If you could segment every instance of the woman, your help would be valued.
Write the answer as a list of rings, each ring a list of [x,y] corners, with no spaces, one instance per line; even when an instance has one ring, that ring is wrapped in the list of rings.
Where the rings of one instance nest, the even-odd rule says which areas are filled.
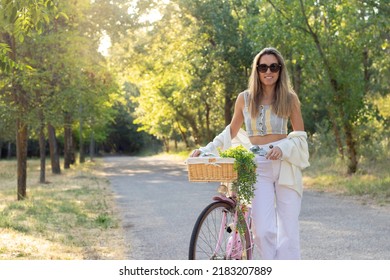
[[[256,154],[257,170],[257,182],[255,186],[255,196],[252,202],[253,230],[254,238],[262,259],[300,259],[299,224],[298,219],[301,207],[302,189],[302,181],[301,170],[309,165],[308,158],[307,138],[301,113],[299,99],[291,87],[285,63],[281,54],[275,48],[264,48],[254,59],[248,89],[238,95],[232,120],[222,133],[206,146],[193,151],[192,156],[199,156],[201,152],[217,153],[217,148],[228,149],[232,144],[232,139],[238,139],[244,143],[244,138],[240,128],[245,123],[246,132],[250,142],[250,146],[243,144]],[[290,120],[293,131],[288,135],[287,126],[288,120]]]

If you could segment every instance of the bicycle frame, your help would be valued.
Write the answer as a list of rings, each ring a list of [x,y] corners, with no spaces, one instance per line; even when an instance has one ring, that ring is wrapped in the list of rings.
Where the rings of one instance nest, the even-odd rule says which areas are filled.
[[[240,235],[237,228],[238,220],[238,213],[236,201],[225,196],[220,195],[213,198],[213,200],[218,201],[225,201],[232,205],[234,212],[234,216],[231,230],[233,234],[230,236],[226,246],[226,259],[241,259],[245,249],[245,255],[252,259],[253,239],[252,234],[250,234],[250,226],[251,222],[250,219],[251,209],[252,208],[248,207],[244,214],[244,217],[246,230],[249,234],[250,244],[250,248],[243,248]],[[223,216],[220,227],[219,231],[218,240],[213,255],[217,256],[222,246],[224,233],[230,225],[226,225],[228,211],[224,210]],[[246,251],[251,250],[250,253]]]
[[[236,226],[238,222],[238,211],[235,211],[233,223],[234,224],[233,229],[231,229],[233,232],[232,237],[231,235],[228,241],[226,251],[227,255],[227,259],[241,259],[243,251],[240,234],[236,228]]]

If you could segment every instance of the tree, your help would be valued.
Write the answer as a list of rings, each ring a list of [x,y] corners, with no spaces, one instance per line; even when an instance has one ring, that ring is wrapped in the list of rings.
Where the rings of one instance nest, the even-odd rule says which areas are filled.
[[[376,33],[375,28],[377,23],[384,22],[384,18],[378,17],[378,13],[387,9],[381,2],[374,1],[361,3],[359,2],[329,1],[325,3],[321,1],[303,2],[304,1],[286,3],[282,1],[267,0],[280,16],[283,25],[292,27],[300,31],[304,38],[311,39],[317,51],[317,56],[310,56],[317,59],[321,67],[317,67],[316,71],[325,78],[326,84],[324,86],[330,89],[325,99],[327,111],[332,124],[335,137],[338,144],[340,153],[344,152],[342,141],[344,141],[347,148],[348,164],[348,174],[356,173],[358,162],[358,138],[356,126],[360,115],[365,109],[365,98],[368,93],[369,83],[369,71],[374,65],[370,63],[371,53],[370,49],[378,50],[383,42],[379,41],[374,42],[370,39]],[[368,33],[362,31],[371,30],[375,31]]]
[[[52,1],[45,1],[41,0],[37,1],[27,0],[22,1],[1,1],[2,9],[0,13],[0,17],[3,21],[1,30],[2,38],[6,45],[2,44],[1,48],[7,52],[0,53],[0,60],[2,63],[3,70],[7,71],[10,75],[10,91],[3,96],[8,100],[9,104],[14,104],[16,115],[16,126],[17,168],[18,180],[17,187],[17,197],[19,201],[26,197],[27,157],[27,144],[28,132],[26,120],[22,117],[28,113],[28,93],[22,87],[22,82],[18,75],[22,69],[27,69],[24,63],[19,63],[19,59],[17,55],[18,48],[17,47],[18,41],[22,45],[26,36],[28,36],[35,31],[40,32],[44,22],[48,22],[49,19],[46,13],[50,10],[56,10]]]
[[[45,137],[44,128],[47,127],[52,161],[52,173],[60,173],[59,158],[56,130],[61,131],[64,126],[65,160],[65,167],[69,166],[69,153],[72,149],[72,128],[75,120],[80,118],[80,104],[84,104],[83,113],[83,118],[87,123],[86,127],[90,129],[91,141],[104,138],[107,123],[111,120],[110,99],[116,91],[116,85],[114,80],[106,69],[103,58],[97,51],[99,40],[99,27],[86,25],[85,29],[80,28],[80,24],[87,21],[88,13],[91,6],[91,0],[72,2],[62,2],[53,7],[52,1],[5,1],[1,5],[5,7],[3,16],[7,23],[3,25],[2,34],[6,44],[2,43],[0,47],[7,56],[1,55],[0,60],[2,64],[5,78],[2,87],[2,93],[0,101],[12,105],[8,111],[17,122],[18,194],[18,200],[26,197],[26,188],[27,140],[30,126],[39,137],[41,150],[41,175],[40,181],[44,182],[45,156]],[[65,16],[64,11],[70,16]]]
[[[237,94],[245,89],[253,52],[252,46],[243,27],[247,16],[258,13],[254,7],[255,1],[246,1],[250,7],[246,8],[241,7],[239,1],[188,1],[180,0],[171,2],[165,6],[157,1],[144,1],[137,11],[147,13],[152,9],[158,9],[163,16],[159,21],[141,23],[134,26],[126,44],[115,46],[116,51],[115,56],[122,58],[114,61],[118,63],[131,61],[132,65],[126,65],[129,80],[140,88],[140,95],[133,98],[138,105],[135,122],[141,125],[141,129],[167,141],[175,135],[181,135],[183,141],[189,145],[188,135],[193,135],[196,145],[208,141],[231,120],[233,106]],[[123,45],[123,51],[117,51]]]

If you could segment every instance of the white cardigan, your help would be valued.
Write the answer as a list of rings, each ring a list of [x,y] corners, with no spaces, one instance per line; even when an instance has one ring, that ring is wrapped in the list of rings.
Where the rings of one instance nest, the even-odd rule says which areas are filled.
[[[294,189],[301,197],[303,193],[302,170],[310,165],[309,162],[309,154],[307,140],[307,133],[303,131],[292,131],[284,141],[280,141],[276,146],[282,150],[281,167],[279,178],[279,184]],[[210,153],[216,156],[219,156],[218,147],[223,151],[231,147],[242,145],[249,150],[252,145],[246,133],[243,129],[240,129],[236,137],[231,140],[230,125],[228,125],[223,132],[216,136],[207,146],[199,148],[203,153]]]

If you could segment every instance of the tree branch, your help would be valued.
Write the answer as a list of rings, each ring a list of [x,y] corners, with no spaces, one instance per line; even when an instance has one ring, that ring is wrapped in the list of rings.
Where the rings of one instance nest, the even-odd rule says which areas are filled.
[[[298,29],[308,34],[310,34],[310,31],[299,25],[294,24],[294,21],[289,18],[281,9],[277,8],[277,7],[271,0],[267,0],[269,3],[275,10],[277,12],[293,26]]]
[[[305,23],[308,29],[308,32],[312,37],[315,43],[321,57],[325,65],[327,71],[330,75],[330,67],[328,62],[326,58],[320,42],[318,36],[313,30],[309,23],[304,7],[303,1],[301,0],[299,0],[300,4],[301,11],[305,21]]]

